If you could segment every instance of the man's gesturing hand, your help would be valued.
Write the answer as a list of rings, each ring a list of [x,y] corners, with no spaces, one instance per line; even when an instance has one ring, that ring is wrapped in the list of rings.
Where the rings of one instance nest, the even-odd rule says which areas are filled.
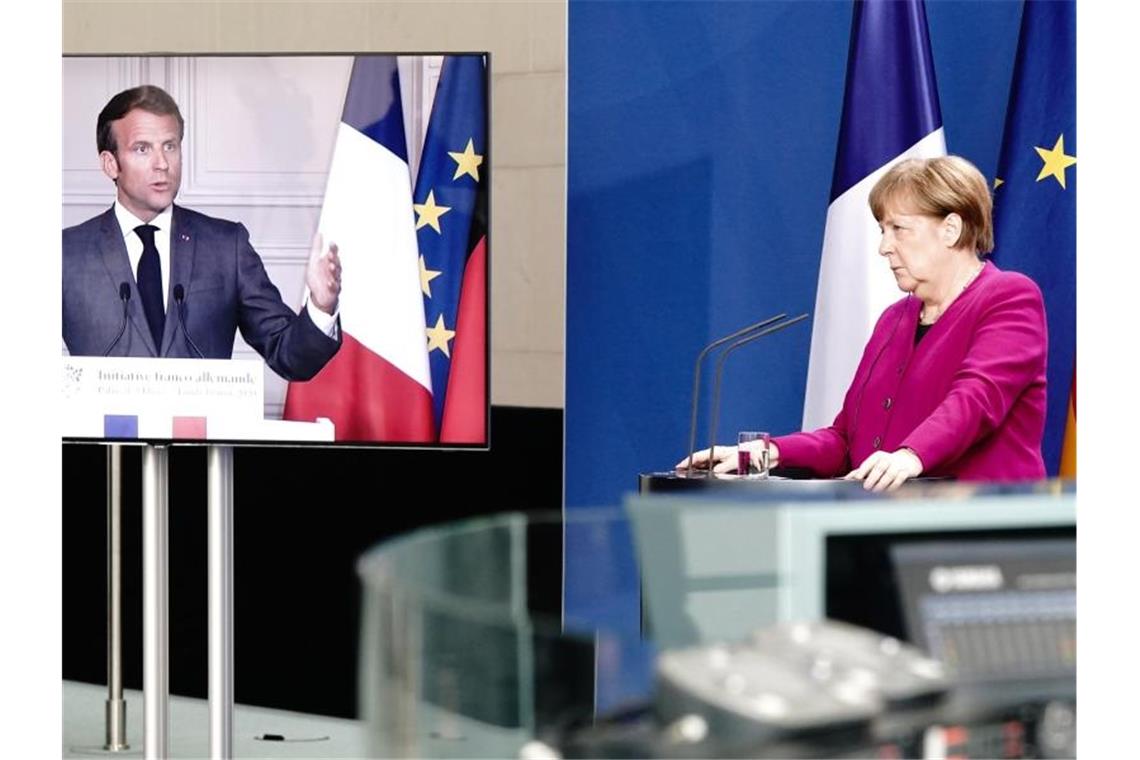
[[[334,314],[338,307],[339,294],[341,290],[341,265],[338,254],[338,246],[334,243],[330,243],[326,252],[324,248],[322,235],[318,232],[314,237],[306,270],[306,283],[309,288],[311,303],[323,312],[330,315]]]

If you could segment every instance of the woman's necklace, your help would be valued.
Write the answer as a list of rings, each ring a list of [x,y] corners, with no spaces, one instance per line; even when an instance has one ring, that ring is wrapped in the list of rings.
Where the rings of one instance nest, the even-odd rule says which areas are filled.
[[[929,315],[925,303],[920,314],[920,322],[927,325],[932,324],[937,321],[950,305],[977,277],[985,266],[984,261],[979,261],[977,265],[965,281],[960,287],[953,291],[953,295],[943,303],[939,309]]]

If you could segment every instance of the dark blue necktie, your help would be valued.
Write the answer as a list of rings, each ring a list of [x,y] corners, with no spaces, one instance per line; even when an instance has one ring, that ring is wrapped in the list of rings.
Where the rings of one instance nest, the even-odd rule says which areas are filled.
[[[162,289],[161,264],[154,237],[157,227],[145,223],[135,228],[135,232],[143,243],[143,253],[139,262],[136,279],[144,312],[156,347],[156,353],[160,355],[165,318]]]

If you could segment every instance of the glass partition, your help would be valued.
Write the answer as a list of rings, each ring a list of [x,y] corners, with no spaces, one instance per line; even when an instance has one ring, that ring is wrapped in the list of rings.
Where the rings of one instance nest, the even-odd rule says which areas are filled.
[[[360,717],[368,724],[373,754],[381,756],[513,757],[531,740],[559,732],[594,715],[598,653],[620,649],[619,641],[630,636],[580,627],[579,631],[564,631],[561,615],[563,526],[561,514],[529,515],[510,514],[421,530],[385,543],[363,556],[357,565],[363,588],[360,696]],[[627,522],[619,511],[603,511],[575,519],[572,528],[590,532],[598,547],[628,544]],[[631,582],[599,549],[597,589],[611,589],[594,595],[599,608],[615,604],[616,595]]]

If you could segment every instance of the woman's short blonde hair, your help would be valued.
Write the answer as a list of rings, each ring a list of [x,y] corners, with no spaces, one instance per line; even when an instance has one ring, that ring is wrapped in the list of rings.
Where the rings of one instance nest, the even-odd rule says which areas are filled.
[[[986,179],[973,164],[957,155],[926,159],[907,159],[895,164],[874,186],[869,197],[869,203],[876,220],[881,221],[888,205],[894,205],[897,210],[943,218],[952,213],[958,213],[963,223],[958,245],[983,254],[993,251],[992,199]]]

